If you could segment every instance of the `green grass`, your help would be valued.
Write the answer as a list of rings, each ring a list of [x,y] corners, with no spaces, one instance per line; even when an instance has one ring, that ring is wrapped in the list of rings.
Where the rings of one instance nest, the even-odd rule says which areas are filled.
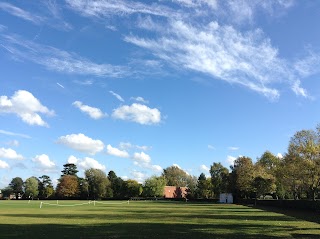
[[[158,202],[132,201],[128,204],[124,201],[105,201],[100,203],[75,206],[69,205],[85,203],[87,201],[59,201],[59,206],[43,204],[40,209],[40,201],[0,201],[0,238],[50,239],[67,238],[83,239],[118,238],[220,238],[244,238],[248,239],[257,238],[320,238],[320,224],[315,220],[308,220],[308,213],[304,213],[304,218],[292,214],[288,215],[277,212],[273,212],[255,208],[237,205],[228,205],[176,202]],[[56,204],[56,201],[43,201],[47,203]]]

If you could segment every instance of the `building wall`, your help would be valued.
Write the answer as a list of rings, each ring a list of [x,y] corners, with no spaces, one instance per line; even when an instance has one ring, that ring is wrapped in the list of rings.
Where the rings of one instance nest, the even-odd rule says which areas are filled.
[[[165,186],[164,191],[164,197],[167,198],[186,198],[187,192],[187,187],[183,187],[169,186]]]
[[[233,202],[233,195],[230,193],[221,193],[220,196],[220,198],[219,202],[222,203],[227,203],[232,204]]]

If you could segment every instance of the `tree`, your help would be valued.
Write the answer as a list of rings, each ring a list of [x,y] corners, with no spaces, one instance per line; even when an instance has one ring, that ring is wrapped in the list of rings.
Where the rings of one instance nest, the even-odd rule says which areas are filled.
[[[310,199],[315,200],[316,194],[319,188],[320,182],[320,125],[318,125],[316,133],[314,130],[303,130],[296,132],[294,136],[291,139],[289,143],[289,147],[288,151],[298,159],[301,163],[303,167],[299,170],[303,171],[303,179],[302,177],[303,182],[307,188],[307,193]]]
[[[83,178],[78,178],[79,186],[79,195],[81,199],[88,199],[89,197],[89,184],[87,180]]]
[[[79,185],[77,176],[73,175],[63,175],[59,180],[59,182],[57,186],[56,193],[58,197],[67,198],[77,197],[79,193]]]
[[[280,159],[273,154],[269,151],[265,151],[261,157],[257,159],[256,165],[258,165],[264,168],[267,174],[268,173],[272,175],[275,176],[276,171],[280,164]]]
[[[212,193],[212,188],[211,179],[207,179],[204,173],[201,173],[197,181],[197,187],[196,194],[198,198],[207,198],[211,197]]]
[[[77,176],[78,170],[77,171],[77,166],[75,164],[71,163],[68,163],[63,165],[64,169],[60,172],[64,173],[60,176],[70,175]]]
[[[176,166],[170,166],[163,170],[162,176],[167,180],[167,186],[186,187],[188,186],[188,182],[190,182],[190,177],[192,177],[185,172],[185,171],[180,168]]]
[[[110,171],[108,174],[108,178],[111,184],[111,186],[113,197],[119,198],[123,197],[125,192],[124,191],[124,182],[121,178],[116,175],[114,171]]]
[[[48,175],[41,175],[43,176],[39,177],[39,198],[44,199],[46,199],[50,197],[54,194],[54,190],[51,179],[50,178]]]
[[[127,197],[136,197],[140,196],[142,186],[136,180],[132,180],[128,179],[130,180],[124,181],[124,187],[123,187],[125,190],[124,196]]]
[[[215,197],[219,197],[220,193],[227,193],[229,190],[229,173],[228,169],[224,167],[221,163],[213,163],[210,168],[211,180],[213,192]]]
[[[17,177],[13,178],[9,185],[9,186],[12,190],[13,193],[15,193],[17,199],[18,199],[20,195],[21,197],[23,194],[23,181],[20,177]]]
[[[34,198],[38,197],[39,191],[39,182],[38,178],[34,177],[29,177],[31,178],[26,179],[25,184],[25,196],[28,198]]]
[[[164,193],[164,188],[166,185],[166,179],[163,177],[162,177],[153,176],[145,180],[145,182],[143,186],[143,194],[148,197],[163,197]]]
[[[89,185],[89,196],[94,199],[100,199],[108,196],[107,193],[109,189],[107,188],[111,188],[111,184],[105,173],[102,171],[103,170],[90,168],[90,169],[85,170],[85,178],[87,181]]]
[[[234,162],[234,166],[231,167],[233,180],[235,186],[234,191],[236,194],[242,198],[245,198],[250,197],[251,193],[254,191],[252,186],[255,174],[254,176],[254,167],[251,158],[242,156],[244,157],[238,157]]]

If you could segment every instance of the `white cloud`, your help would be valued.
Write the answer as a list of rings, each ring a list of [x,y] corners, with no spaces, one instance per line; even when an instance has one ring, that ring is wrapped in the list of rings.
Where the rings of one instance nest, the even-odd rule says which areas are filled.
[[[37,155],[35,156],[37,157],[33,158],[33,162],[35,162],[39,168],[47,170],[52,170],[56,168],[56,166],[54,162],[50,160],[49,156],[45,154],[40,154],[42,155]]]
[[[56,84],[60,87],[64,89],[65,87],[61,84],[57,82]]]
[[[108,145],[107,146],[107,152],[110,156],[111,155],[118,157],[125,158],[129,158],[129,156],[128,152],[124,150],[120,150],[117,148],[112,147],[110,144]]]
[[[145,105],[140,104],[136,103],[134,103],[130,106],[126,105],[121,106],[113,111],[112,116],[113,118],[118,119],[130,121],[145,125],[157,124],[161,122],[161,113],[158,109],[154,108],[152,109]]]
[[[76,107],[81,111],[87,114],[93,119],[100,119],[107,116],[108,115],[104,113],[98,108],[93,107],[86,105],[85,106],[82,102],[78,101],[74,101],[72,105]]]
[[[77,160],[79,159],[74,156],[73,155],[69,156],[69,157],[67,161],[68,163],[73,164],[77,164],[79,160]]]
[[[278,153],[277,156],[280,160],[281,159],[283,158],[283,155],[280,153]]]
[[[203,165],[200,166],[200,168],[202,171],[209,172],[210,168],[203,164]]]
[[[177,164],[173,164],[172,166],[176,167],[180,169],[182,168]]]
[[[228,155],[226,160],[229,165],[234,165],[234,161],[238,158],[231,156]]]
[[[72,155],[70,155],[67,161],[69,163],[76,164],[80,169],[84,170],[92,168],[97,169],[104,170],[102,171],[106,170],[106,166],[102,164],[101,164],[96,160],[92,158],[86,157],[82,159],[80,158],[78,158]]]
[[[278,83],[292,85],[297,83],[297,74],[290,62],[279,57],[278,49],[271,45],[271,40],[265,36],[261,29],[257,29],[252,31],[240,32],[230,25],[222,25],[214,21],[204,25],[198,23],[192,24],[188,24],[181,20],[172,20],[159,38],[144,38],[132,35],[125,37],[125,41],[149,50],[159,58],[175,67],[200,72],[210,76],[214,79],[219,79],[233,84],[237,84],[246,87],[263,95],[272,100],[278,99],[280,95],[279,90],[274,87]],[[296,94],[303,95],[302,89],[298,91],[293,89]]]
[[[0,158],[10,159],[17,160],[23,160],[24,158],[23,156],[19,154],[14,150],[10,148],[0,148]]]
[[[138,96],[140,97],[131,97],[132,100],[146,104],[150,103],[142,97]]]
[[[152,170],[155,172],[162,172],[163,170],[163,168],[161,166],[157,165],[151,165],[150,169],[151,167],[151,171]]]
[[[142,146],[138,145],[135,145],[129,142],[120,142],[119,147],[120,149],[127,150],[134,148],[144,151],[147,151],[151,149],[152,148],[151,146],[147,146],[143,145]]]
[[[0,169],[6,169],[10,168],[9,164],[8,164],[4,161],[0,160]]]
[[[227,150],[235,151],[239,150],[239,147],[236,147],[232,146],[227,148],[229,149]]]
[[[215,150],[215,147],[211,145],[208,145],[208,149],[213,150]]]
[[[20,144],[18,140],[12,140],[8,142],[5,144],[13,147],[18,147]]]
[[[158,16],[164,16],[169,17],[177,15],[177,12],[165,6],[159,5],[155,3],[149,4],[144,4],[140,2],[134,1],[129,1],[107,0],[96,1],[76,0],[67,0],[66,2],[68,3],[70,8],[81,13],[82,15],[95,17],[99,18],[104,17],[108,17],[114,15],[144,14]]]
[[[33,13],[28,12],[9,3],[1,2],[0,5],[0,9],[1,9],[12,15],[23,19],[31,22],[38,25],[38,24],[43,23],[45,19],[42,17],[38,16]]]
[[[102,141],[99,140],[95,140],[83,134],[79,133],[80,134],[73,134],[59,137],[58,141],[57,142],[71,148],[81,152],[88,153],[93,155],[97,153],[102,151],[104,149],[104,145]]]
[[[147,176],[147,175],[141,172],[134,170],[131,172],[132,177],[133,175],[134,180],[138,181],[139,183],[143,183]]]
[[[149,155],[144,153],[145,152],[140,152],[142,153],[134,153],[133,158],[135,161],[145,163],[150,163],[151,161],[151,159]]]
[[[124,99],[118,94],[112,91],[109,91],[109,93],[110,93],[118,99],[119,101],[124,102]]]
[[[31,138],[30,136],[23,134],[11,132],[10,131],[0,130],[0,134],[2,134],[12,136],[16,136],[29,139]]]
[[[275,0],[269,1],[259,0],[255,1],[249,0],[230,0],[224,1],[219,2],[218,7],[218,12],[221,16],[225,16],[228,21],[238,24],[248,22],[252,22],[259,11],[260,15],[262,12],[267,13],[272,16],[278,14],[276,15],[280,15],[289,8],[293,6],[295,0]],[[241,11],[238,10],[241,9]]]
[[[106,166],[105,166],[101,164],[96,160],[92,158],[86,157],[82,160],[79,160],[79,164],[78,162],[79,167],[85,170],[88,169],[92,168],[97,169],[104,170],[102,171],[106,170]]]
[[[9,53],[13,55],[15,59],[18,59],[26,61],[30,61],[43,66],[50,70],[63,73],[79,75],[89,75],[99,77],[111,77],[115,78],[122,77],[129,74],[129,70],[128,67],[109,65],[111,64],[97,64],[87,59],[80,56],[75,53],[65,51],[49,46],[37,44],[37,43],[23,39],[16,35],[0,35],[0,40],[2,40],[2,45]]]
[[[45,121],[43,121],[39,113],[49,116],[53,116],[55,111],[49,109],[41,104],[39,100],[33,96],[30,92],[23,90],[19,90],[14,93],[14,95],[10,98],[6,96],[0,96],[0,113],[11,113],[15,114],[19,117],[25,122],[30,125],[49,126]]]
[[[320,57],[319,53],[317,53],[309,49],[308,51],[308,55],[305,57],[296,61],[294,67],[295,69],[301,77],[308,77],[311,75],[312,75],[316,74],[320,72]]]

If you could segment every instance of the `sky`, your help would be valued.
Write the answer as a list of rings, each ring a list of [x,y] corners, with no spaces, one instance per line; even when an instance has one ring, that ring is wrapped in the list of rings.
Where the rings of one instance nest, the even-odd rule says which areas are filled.
[[[267,150],[278,156],[286,154],[289,141],[295,132],[304,129],[314,129],[319,122],[320,90],[320,32],[318,24],[320,20],[320,1],[276,0],[162,0],[155,1],[99,0],[42,0],[38,1],[0,1],[0,188],[7,186],[14,177],[20,177],[24,180],[32,176],[49,175],[56,184],[65,163],[76,163],[81,177],[87,168],[97,168],[107,173],[111,170],[124,179],[134,179],[140,182],[153,175],[160,175],[164,168],[174,165],[197,177],[202,173],[209,175],[209,167],[215,162],[221,162],[227,169],[239,155],[251,157],[254,162]]]

